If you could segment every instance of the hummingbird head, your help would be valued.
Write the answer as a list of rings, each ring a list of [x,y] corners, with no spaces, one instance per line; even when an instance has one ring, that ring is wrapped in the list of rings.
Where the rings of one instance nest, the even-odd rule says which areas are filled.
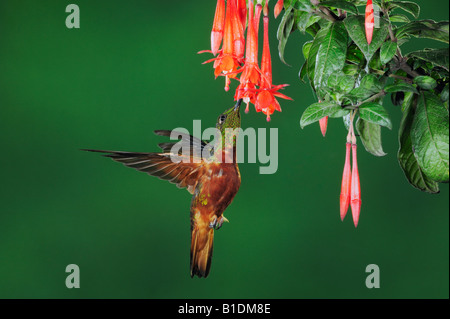
[[[242,99],[241,99],[237,101],[236,105],[231,108],[227,110],[218,117],[216,125],[216,128],[220,130],[221,134],[224,135],[225,133],[225,129],[229,128],[232,129],[240,128],[241,124],[240,111],[240,106],[242,102]]]
[[[216,128],[220,131],[222,144],[222,149],[225,150],[230,148],[236,146],[236,139],[240,129],[241,125],[240,110],[240,106],[243,100],[241,99],[237,101],[236,105],[231,108],[227,110],[219,116],[216,124]]]

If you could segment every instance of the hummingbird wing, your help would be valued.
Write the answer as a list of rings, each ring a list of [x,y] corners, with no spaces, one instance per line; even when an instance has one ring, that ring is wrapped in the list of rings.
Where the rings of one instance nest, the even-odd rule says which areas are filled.
[[[163,130],[156,130],[153,132],[157,135],[171,137],[175,136],[179,139],[181,139],[181,144],[183,146],[190,149],[192,154],[202,154],[203,149],[207,144],[207,142],[201,140],[188,134],[182,133],[177,131]],[[179,142],[176,143],[162,143],[158,144],[161,149],[165,152],[171,152],[172,147]]]
[[[194,192],[196,184],[203,171],[203,163],[182,162],[188,158],[170,153],[142,153],[117,151],[95,150],[84,150],[86,151],[104,153],[103,156],[108,157],[127,166],[168,181],[175,184],[180,188],[186,188],[192,195]],[[180,160],[180,162],[174,162],[174,158],[176,161]]]
[[[177,143],[162,143],[159,145],[163,152],[161,153],[146,153],[117,151],[95,150],[84,150],[87,151],[103,153],[110,158],[127,166],[168,181],[175,184],[180,188],[186,188],[193,195],[195,187],[204,169],[204,163],[201,157],[194,156],[197,154],[202,154],[203,148],[208,144],[203,141],[190,135],[178,132],[173,132],[182,138],[178,143],[181,143],[181,148],[178,154],[171,152],[172,147]],[[171,136],[172,131],[163,130],[155,131],[156,135],[167,136]],[[185,150],[190,149],[189,155],[185,155],[181,154],[181,150]]]

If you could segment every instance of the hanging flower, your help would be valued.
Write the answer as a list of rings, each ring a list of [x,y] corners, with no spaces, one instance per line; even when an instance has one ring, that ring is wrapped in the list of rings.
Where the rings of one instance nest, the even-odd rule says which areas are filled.
[[[227,1],[226,12],[225,24],[224,29],[223,46],[219,53],[218,57],[209,60],[204,62],[203,64],[215,61],[213,66],[215,70],[214,74],[216,78],[220,75],[225,77],[225,91],[229,91],[230,78],[236,78],[236,71],[240,65],[239,58],[235,55],[234,50],[233,20],[233,1]],[[198,53],[210,52],[212,51],[201,51]]]
[[[239,72],[242,72],[240,79],[240,84],[236,92],[235,99],[237,100],[243,98],[245,103],[247,103],[246,113],[248,111],[248,103],[254,103],[255,94],[256,94],[255,86],[260,85],[261,77],[261,70],[258,65],[258,29],[255,28],[255,21],[257,17],[253,15],[253,1],[249,0],[249,24],[247,30],[247,39],[245,59],[245,63],[243,67]]]
[[[269,26],[269,21],[267,3],[264,9],[264,15],[263,19],[264,27],[264,32],[263,53],[261,63],[261,69],[262,73],[261,84],[256,97],[255,108],[257,112],[263,112],[267,117],[267,121],[271,121],[271,116],[275,110],[281,112],[281,108],[278,101],[277,102],[276,97],[292,100],[292,99],[278,92],[281,89],[287,86],[287,84],[273,86],[272,81],[272,67],[268,34]]]
[[[218,0],[217,2],[216,9],[211,36],[211,50],[214,56],[218,53],[222,40],[224,31],[225,17],[225,0]]]
[[[357,144],[352,144],[352,169],[351,192],[351,204],[352,215],[355,227],[357,227],[359,219],[360,212],[361,206],[361,199],[360,182],[357,161]]]
[[[372,0],[368,0],[367,3],[365,11],[365,31],[366,35],[367,43],[370,44],[372,40],[374,27],[374,13]]]
[[[281,12],[283,8],[284,4],[284,0],[278,0],[275,6],[274,11],[274,16],[276,19]]]
[[[351,196],[350,191],[351,193],[351,165],[350,161],[351,151],[351,143],[347,142],[346,145],[346,154],[344,167],[341,186],[340,203],[340,215],[342,222],[346,215],[348,208],[350,204]]]

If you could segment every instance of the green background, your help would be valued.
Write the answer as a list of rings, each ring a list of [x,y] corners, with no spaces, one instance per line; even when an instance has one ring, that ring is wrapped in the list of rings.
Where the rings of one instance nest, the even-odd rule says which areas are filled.
[[[292,67],[282,64],[277,55],[276,31],[280,18],[271,20],[271,42],[275,84],[290,83],[285,91],[294,101],[281,101],[283,112],[274,114],[270,123],[253,110],[242,118],[243,127],[277,127],[279,131],[279,166],[276,175],[259,175],[259,164],[241,164],[242,187],[225,214],[230,222],[216,233],[212,271],[207,279],[189,278],[189,214],[190,194],[167,183],[94,154],[78,151],[83,148],[141,151],[155,151],[159,142],[168,141],[151,133],[156,129],[192,128],[192,119],[201,119],[204,128],[213,126],[218,115],[233,104],[233,93],[224,93],[223,78],[214,80],[212,65],[201,65],[210,55],[196,55],[197,51],[208,48],[216,1],[74,1],[81,9],[81,29],[65,28],[67,1],[8,1],[0,2],[0,284],[0,297],[7,298],[449,298],[449,184],[443,184],[439,195],[428,195],[412,188],[407,182],[396,160],[398,130],[401,111],[385,99],[394,124],[393,130],[382,129],[386,157],[375,158],[359,147],[359,164],[363,202],[359,226],[356,230],[349,215],[342,223],[339,217],[340,185],[345,152],[345,130],[341,120],[330,120],[327,137],[323,139],[317,124],[300,130],[299,119],[305,107],[315,102],[309,85],[299,82],[297,75],[303,60],[301,45],[311,37],[295,32],[286,47],[286,60]],[[449,2],[443,1],[421,1],[423,19],[448,20]],[[81,289],[67,289],[65,267],[72,262],[80,266]],[[380,267],[381,289],[367,289],[365,267],[373,263]],[[403,49],[407,52],[427,46],[444,46],[430,41],[415,41]]]

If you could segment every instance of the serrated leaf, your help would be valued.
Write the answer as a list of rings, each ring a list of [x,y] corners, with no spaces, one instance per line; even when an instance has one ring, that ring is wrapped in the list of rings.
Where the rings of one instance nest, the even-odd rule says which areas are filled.
[[[311,105],[304,111],[300,120],[300,125],[302,129],[306,126],[318,121],[323,117],[328,116],[332,118],[341,117],[347,114],[349,111],[344,109],[339,105],[334,102],[324,102],[320,103],[315,103]]]
[[[420,6],[416,3],[408,1],[392,1],[388,2],[388,8],[390,9],[394,9],[399,8],[409,13],[415,17],[413,18],[418,18],[420,14]]]
[[[447,43],[449,43],[449,22],[447,21],[436,22],[432,20],[421,20],[417,21],[413,21],[400,27],[396,30],[395,35],[399,40],[405,37],[412,36],[422,38],[428,38]]]
[[[407,179],[412,186],[425,192],[432,193],[439,193],[439,188],[438,183],[426,176],[419,165],[413,153],[411,137],[411,129],[415,112],[415,106],[412,99],[406,99],[402,106],[403,110],[403,116],[400,124],[399,135],[399,149],[397,155],[399,163]],[[410,92],[409,97],[414,96]]]
[[[364,16],[357,15],[359,16],[351,16],[345,19],[344,22],[350,37],[361,50],[363,53],[367,61],[370,61],[375,53],[380,47],[384,42],[388,34],[388,23],[385,19],[381,18],[379,20],[379,28],[374,29],[372,41],[369,46],[366,39],[364,21]]]
[[[408,83],[404,82],[400,82],[398,83],[386,86],[384,89],[384,91],[388,93],[403,92],[410,92],[418,94],[418,92],[416,88],[412,85]]]
[[[328,1],[320,2],[320,5],[323,6],[331,8],[336,8],[344,10],[353,14],[358,14],[358,10],[356,6],[353,4],[347,1],[340,0],[336,0],[334,1]]]
[[[435,88],[437,85],[437,84],[436,80],[429,76],[418,76],[414,78],[414,82],[418,85],[423,89],[427,90],[431,90]]]
[[[381,139],[381,126],[364,120],[359,117],[356,123],[356,128],[362,142],[366,150],[373,155],[381,157],[387,154],[383,151]]]
[[[323,86],[326,86],[328,78],[332,73],[341,71],[345,63],[347,48],[348,37],[347,32],[343,23],[339,21],[330,25],[326,34],[323,38],[315,59],[316,61],[315,65],[314,78],[313,82],[316,90]]]
[[[295,20],[293,9],[293,7],[289,7],[285,12],[285,13],[279,25],[279,27],[277,33],[277,38],[279,41],[278,49],[279,53],[280,60],[285,64],[287,64],[284,59],[284,50],[288,39],[291,33]]]
[[[449,178],[449,116],[448,111],[443,106],[439,98],[431,92],[423,91],[419,97],[417,107],[412,125],[411,138],[415,158],[425,174],[430,178],[437,182],[448,182]]]
[[[380,51],[380,58],[381,64],[385,65],[386,64],[392,60],[396,53],[398,48],[397,43],[391,41],[387,41],[382,44]]]
[[[360,118],[371,123],[376,124],[392,129],[392,124],[388,114],[385,108],[381,105],[376,103],[371,102],[363,104],[359,108],[359,114]]]
[[[412,52],[407,55],[409,57],[415,57],[428,62],[432,63],[433,65],[441,67],[448,71],[449,71],[449,49],[447,48],[443,48],[441,49],[428,49],[417,51]]]

